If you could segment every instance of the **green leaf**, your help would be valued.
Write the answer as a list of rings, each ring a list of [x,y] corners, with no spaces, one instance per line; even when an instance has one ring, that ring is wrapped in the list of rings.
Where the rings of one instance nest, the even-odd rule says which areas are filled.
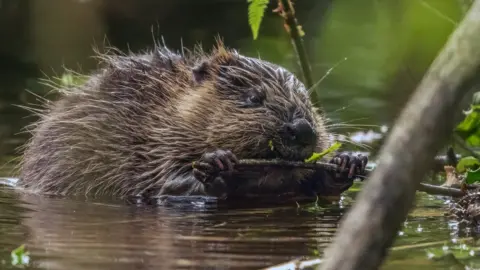
[[[59,83],[63,86],[68,87],[72,87],[77,86],[82,84],[87,80],[87,76],[74,74],[70,72],[66,72],[59,78],[58,79]]]
[[[269,2],[269,0],[247,0],[248,3],[250,3],[248,9],[248,18],[249,24],[251,28],[253,36],[253,39],[256,40],[258,36],[259,29],[264,15],[265,10]]]
[[[312,255],[315,256],[320,256],[320,251],[317,249],[312,249]]]
[[[457,172],[462,173],[466,171],[468,169],[477,169],[480,165],[480,161],[474,157],[470,156],[468,156],[459,160],[456,169]]]
[[[467,169],[467,171],[465,179],[465,183],[470,184],[477,183],[475,182],[480,182],[480,168],[479,168],[475,170],[473,170]]]
[[[350,192],[358,192],[362,189],[363,185],[363,183],[361,182],[354,182],[352,186],[347,190]]]
[[[11,264],[14,265],[28,265],[29,263],[30,258],[29,257],[29,252],[26,252],[25,249],[25,245],[22,245],[12,251],[11,254]]]
[[[273,151],[274,149],[273,143],[272,140],[269,140],[268,143],[270,150]]]
[[[318,203],[318,196],[316,200],[317,201],[310,203],[306,204],[302,206],[300,206],[297,202],[297,208],[303,211],[311,213],[321,213],[325,211],[325,208],[321,207]]]
[[[338,142],[335,142],[334,144],[327,149],[323,151],[320,153],[314,153],[307,159],[305,159],[305,162],[310,163],[316,162],[317,161],[324,156],[330,153],[335,151],[340,148],[342,144]]]
[[[315,162],[321,158],[321,153],[315,153],[317,152],[313,153],[308,159],[305,159],[305,162],[310,163],[311,163]]]
[[[473,135],[472,135],[466,139],[466,143],[471,146],[475,147],[479,147],[480,145],[480,133],[478,133]]]
[[[480,105],[471,105],[471,109],[465,113],[466,115],[463,121],[457,125],[455,130],[457,134],[465,140],[469,145],[474,146],[480,146]]]

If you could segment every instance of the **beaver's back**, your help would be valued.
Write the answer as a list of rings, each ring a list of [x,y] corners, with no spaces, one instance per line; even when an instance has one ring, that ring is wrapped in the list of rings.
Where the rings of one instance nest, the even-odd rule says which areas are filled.
[[[42,192],[50,192],[64,194],[93,192],[125,195],[142,191],[152,184],[147,181],[137,181],[148,164],[152,150],[162,142],[151,136],[152,131],[146,132],[150,122],[155,121],[155,129],[171,130],[175,116],[172,112],[172,100],[188,89],[190,82],[184,70],[189,63],[184,59],[168,51],[156,51],[152,54],[124,56],[110,56],[105,58],[107,66],[99,73],[90,77],[85,84],[72,89],[59,89],[64,92],[60,100],[48,105],[47,110],[41,114],[41,120],[32,126],[33,137],[27,144],[21,166],[20,185]]]
[[[277,158],[299,161],[309,157],[314,152],[322,152],[328,145],[328,133],[322,116],[316,112],[305,87],[291,72],[270,62],[242,55],[219,45],[207,54],[200,50],[180,56],[163,49],[140,55],[120,56],[104,56],[107,66],[98,73],[90,77],[86,84],[66,91],[60,100],[51,104],[34,126],[32,140],[27,144],[21,169],[21,185],[37,191],[65,194],[93,194],[154,196],[159,195],[218,195],[275,194],[287,191],[299,192],[307,183],[320,181],[313,170],[272,168],[253,170],[242,170],[228,177],[228,184],[219,176],[216,185],[204,183],[202,175],[219,164],[217,158],[205,160],[220,153],[232,153],[239,159],[256,159]],[[193,168],[192,164],[199,164],[206,170],[199,175],[199,167]]]

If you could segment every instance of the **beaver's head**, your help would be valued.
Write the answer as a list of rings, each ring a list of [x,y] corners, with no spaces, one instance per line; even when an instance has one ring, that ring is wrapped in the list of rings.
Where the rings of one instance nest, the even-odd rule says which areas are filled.
[[[214,148],[230,149],[240,158],[266,158],[275,157],[292,160],[302,160],[309,157],[313,152],[323,150],[327,143],[327,136],[323,121],[312,105],[306,88],[292,73],[281,67],[265,61],[240,55],[234,51],[229,51],[221,48],[202,61],[193,69],[194,80],[197,85],[197,91],[203,92],[203,96],[209,95],[208,104],[203,103],[201,107],[207,107],[207,116],[203,114],[208,145]]]

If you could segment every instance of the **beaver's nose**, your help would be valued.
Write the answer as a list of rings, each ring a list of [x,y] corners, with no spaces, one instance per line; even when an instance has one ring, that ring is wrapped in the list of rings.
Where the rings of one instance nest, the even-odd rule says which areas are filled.
[[[310,123],[304,119],[298,119],[292,123],[288,123],[284,125],[284,130],[283,134],[285,139],[294,143],[304,146],[312,144],[316,142],[316,134]]]

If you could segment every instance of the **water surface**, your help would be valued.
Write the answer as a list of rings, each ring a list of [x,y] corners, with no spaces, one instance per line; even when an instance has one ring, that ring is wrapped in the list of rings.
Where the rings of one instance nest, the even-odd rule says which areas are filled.
[[[286,205],[270,208],[229,208],[210,209],[203,207],[146,206],[130,205],[116,201],[48,197],[30,194],[3,188],[0,192],[0,258],[3,269],[15,269],[10,264],[10,251],[24,243],[30,252],[30,264],[35,269],[249,269],[259,269],[303,257],[313,259],[329,244],[342,216],[351,204],[356,192],[347,192],[338,203],[313,205]],[[416,201],[417,205],[402,228],[391,255],[383,269],[404,269],[408,268],[443,269],[458,265],[455,260],[430,260],[426,248],[441,248],[447,245],[455,246],[454,241],[467,236],[459,231],[456,225],[442,216],[446,206],[443,199],[419,193]],[[476,257],[472,256],[466,263],[473,264]]]

